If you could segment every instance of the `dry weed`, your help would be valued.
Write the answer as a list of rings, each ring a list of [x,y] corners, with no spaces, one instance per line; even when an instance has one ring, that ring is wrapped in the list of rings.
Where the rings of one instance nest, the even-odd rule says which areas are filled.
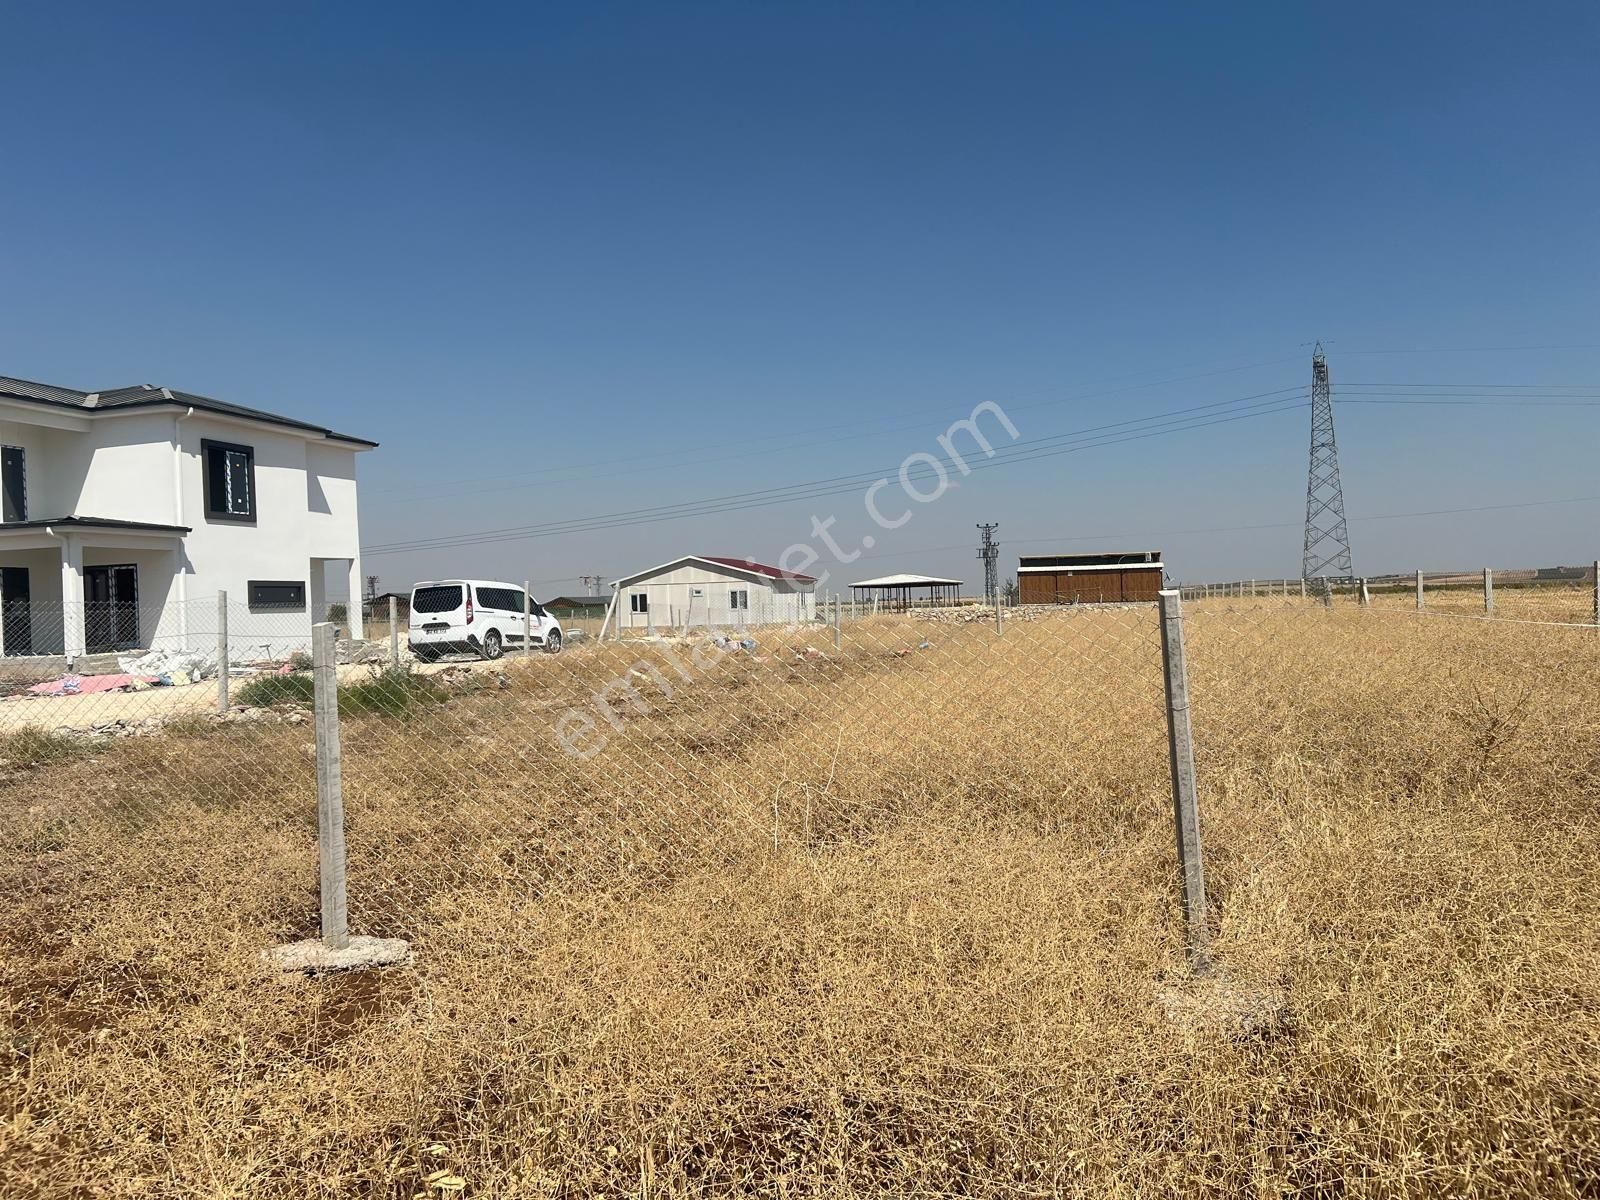
[[[1155,616],[1146,610],[1065,614],[994,630],[878,619],[850,628],[837,654],[829,631],[773,636],[686,679],[637,643],[507,664],[505,683],[396,715],[355,716],[343,723],[353,922],[364,932],[412,937],[417,959],[407,969],[279,983],[262,972],[262,947],[314,931],[315,815],[307,728],[278,725],[189,730],[8,770],[0,784],[9,842],[0,933],[0,1160],[6,1196],[446,1196],[639,1195],[1590,1195],[1600,1188],[1600,833],[1592,782],[1600,752],[1600,634],[1311,606],[1217,602],[1190,606],[1190,662],[1216,952],[1233,978],[1286,996],[1287,1018],[1246,1037],[1170,1021],[1156,996],[1182,983]],[[587,762],[562,751],[553,734],[559,716],[647,658],[673,691],[645,672],[607,746]]]

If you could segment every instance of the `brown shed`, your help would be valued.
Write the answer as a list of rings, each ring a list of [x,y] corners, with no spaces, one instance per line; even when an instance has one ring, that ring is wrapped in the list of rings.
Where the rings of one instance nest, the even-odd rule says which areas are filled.
[[[1024,556],[1017,572],[1021,604],[1048,604],[1154,602],[1163,585],[1164,568],[1159,551]]]

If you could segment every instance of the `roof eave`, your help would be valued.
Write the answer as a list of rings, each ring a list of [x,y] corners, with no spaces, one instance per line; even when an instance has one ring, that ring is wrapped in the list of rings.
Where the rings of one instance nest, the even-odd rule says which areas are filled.
[[[232,411],[224,405],[198,402],[196,398],[181,399],[155,391],[148,400],[136,400],[105,406],[93,406],[5,391],[0,393],[5,399],[42,406],[54,411],[72,413],[83,418],[98,419],[125,413],[165,409],[182,410],[193,409],[221,418],[297,431],[309,436],[316,435],[325,440],[341,442],[360,450],[377,448],[380,443],[351,435],[339,433],[328,428],[269,413]]]

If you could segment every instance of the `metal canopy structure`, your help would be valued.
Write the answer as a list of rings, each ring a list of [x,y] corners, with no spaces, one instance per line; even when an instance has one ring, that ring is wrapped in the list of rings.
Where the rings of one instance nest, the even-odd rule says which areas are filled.
[[[896,609],[910,608],[919,598],[914,594],[924,590],[926,595],[920,599],[927,604],[953,603],[959,600],[963,581],[948,578],[909,574],[896,574],[850,584],[856,601],[874,601]]]

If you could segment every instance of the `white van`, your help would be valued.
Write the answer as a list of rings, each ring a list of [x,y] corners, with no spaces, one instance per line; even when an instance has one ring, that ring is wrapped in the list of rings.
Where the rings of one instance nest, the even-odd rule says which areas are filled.
[[[411,594],[408,631],[410,651],[422,662],[431,662],[447,652],[473,652],[487,659],[498,659],[507,648],[521,648],[524,634],[524,590],[518,585],[495,581],[451,580],[416,583]],[[531,645],[558,654],[564,639],[559,623],[530,597],[531,619],[529,623]]]

